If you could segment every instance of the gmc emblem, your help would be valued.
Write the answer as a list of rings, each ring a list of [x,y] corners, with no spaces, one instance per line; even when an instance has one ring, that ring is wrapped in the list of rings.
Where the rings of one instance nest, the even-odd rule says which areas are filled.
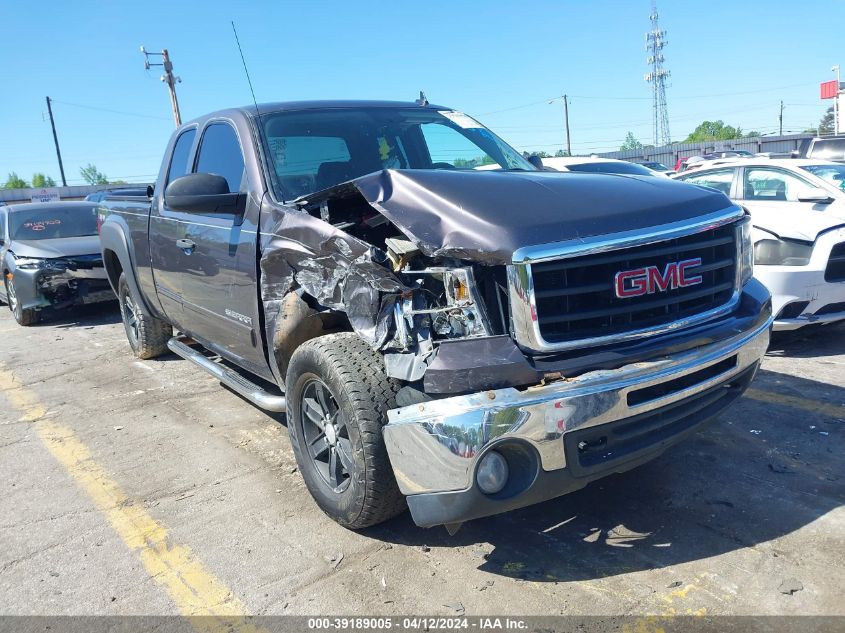
[[[703,280],[702,275],[690,275],[688,270],[702,265],[702,258],[695,258],[676,262],[668,263],[662,273],[657,266],[650,266],[616,273],[614,280],[615,295],[619,298],[630,298],[700,284]]]

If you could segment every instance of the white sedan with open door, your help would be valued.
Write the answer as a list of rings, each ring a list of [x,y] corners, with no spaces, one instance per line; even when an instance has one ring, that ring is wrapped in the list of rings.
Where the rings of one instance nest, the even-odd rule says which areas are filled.
[[[813,323],[830,323],[845,319],[845,164],[814,160],[761,158],[757,159],[739,159],[677,176],[679,180],[720,190],[750,211],[753,225],[755,276],[768,287],[772,295],[775,330],[791,330]]]

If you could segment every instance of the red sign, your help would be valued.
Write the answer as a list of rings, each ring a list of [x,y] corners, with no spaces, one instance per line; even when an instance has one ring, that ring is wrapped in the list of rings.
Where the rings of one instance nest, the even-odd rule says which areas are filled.
[[[833,81],[821,82],[820,87],[821,99],[831,99],[836,98],[838,91],[838,85],[836,80],[831,80]]]
[[[677,262],[668,263],[662,273],[655,265],[616,273],[614,281],[615,293],[618,298],[630,298],[700,284],[703,280],[701,275],[687,275],[687,269],[701,266],[702,262],[701,257]]]

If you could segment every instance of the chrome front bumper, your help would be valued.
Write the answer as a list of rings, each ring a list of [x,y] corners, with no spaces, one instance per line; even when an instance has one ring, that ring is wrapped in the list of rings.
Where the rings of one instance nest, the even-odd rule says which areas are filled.
[[[753,330],[742,332],[727,340],[646,362],[630,364],[614,370],[602,370],[522,390],[507,388],[431,401],[388,411],[389,422],[384,428],[384,438],[399,487],[406,496],[462,490],[474,487],[474,475],[477,463],[487,450],[509,442],[527,443],[535,450],[542,471],[558,471],[567,467],[564,436],[568,433],[623,420],[662,408],[720,385],[729,385],[733,378],[757,365],[768,347],[771,322],[771,318]]]

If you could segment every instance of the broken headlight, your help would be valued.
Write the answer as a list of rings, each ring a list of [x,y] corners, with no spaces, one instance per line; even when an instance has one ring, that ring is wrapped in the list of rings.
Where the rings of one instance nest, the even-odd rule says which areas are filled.
[[[24,270],[53,270],[61,272],[67,269],[67,263],[61,260],[36,258],[31,258],[24,257],[20,258],[15,258],[15,267]]]
[[[404,271],[404,274],[413,276],[416,281],[416,286],[421,289],[426,300],[426,308],[406,308],[411,314],[428,316],[430,320],[430,327],[436,338],[465,338],[489,335],[489,330],[473,276],[472,269],[467,267],[433,267],[415,271]]]

